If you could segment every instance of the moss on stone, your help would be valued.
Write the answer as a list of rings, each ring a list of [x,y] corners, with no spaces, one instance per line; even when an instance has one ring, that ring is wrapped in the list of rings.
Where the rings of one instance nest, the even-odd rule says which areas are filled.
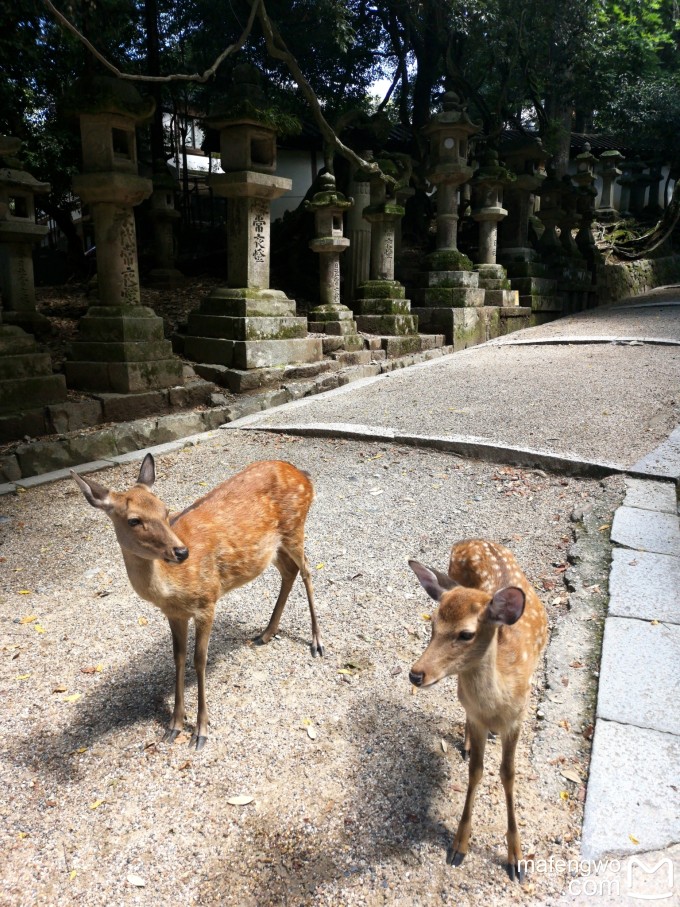
[[[464,271],[473,271],[473,263],[469,257],[457,250],[441,250],[429,254],[426,259],[426,265],[428,270],[437,271],[453,271],[457,270]]]

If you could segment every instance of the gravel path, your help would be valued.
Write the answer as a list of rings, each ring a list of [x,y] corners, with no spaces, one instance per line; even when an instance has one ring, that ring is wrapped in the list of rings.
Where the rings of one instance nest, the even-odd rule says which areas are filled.
[[[280,638],[261,650],[247,641],[265,626],[276,597],[279,576],[273,570],[220,603],[207,666],[211,730],[207,746],[198,756],[179,741],[172,747],[159,743],[169,712],[174,674],[169,630],[163,615],[131,592],[109,520],[89,507],[70,480],[0,500],[0,692],[4,703],[0,766],[4,795],[0,800],[0,903],[14,905],[332,905],[511,904],[530,900],[549,905],[565,886],[560,877],[536,876],[522,889],[503,874],[505,807],[498,775],[500,745],[491,742],[476,808],[471,852],[460,871],[445,866],[445,848],[462,810],[467,772],[460,755],[464,717],[452,681],[412,696],[407,669],[427,644],[430,603],[405,563],[411,555],[445,570],[452,541],[481,535],[508,544],[546,601],[553,626],[565,611],[567,597],[562,581],[573,507],[620,498],[620,480],[580,481],[461,459],[442,453],[339,440],[317,440],[245,432],[219,433],[209,442],[159,459],[157,491],[170,508],[181,507],[254,459],[282,458],[310,471],[318,493],[308,521],[308,549],[327,656],[323,661],[309,657],[309,619],[302,585],[297,582],[282,621]],[[517,751],[517,797],[524,852],[576,858],[584,788],[560,777],[562,741],[570,740],[570,766],[584,776],[588,748],[580,727],[554,724],[554,745],[531,757],[529,745],[537,722],[534,702]],[[135,466],[99,473],[98,479],[120,490],[137,478]],[[195,713],[193,670],[188,670],[188,730]],[[228,804],[235,794],[255,798],[246,806]],[[459,399],[447,398],[446,408],[466,405]]]
[[[415,368],[393,373],[350,392],[310,399],[259,415],[259,425],[283,425],[317,423],[349,423],[379,426],[413,434],[469,436],[495,443],[542,449],[587,460],[596,460],[630,466],[664,440],[680,421],[680,347],[599,345],[484,346],[472,348]]]

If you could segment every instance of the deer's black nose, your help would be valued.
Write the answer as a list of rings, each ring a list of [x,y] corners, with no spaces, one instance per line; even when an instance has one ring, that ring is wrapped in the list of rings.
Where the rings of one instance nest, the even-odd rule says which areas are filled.
[[[424,678],[424,673],[411,671],[409,674],[409,680],[414,686],[419,687],[422,685]]]
[[[185,547],[173,547],[173,552],[178,562],[183,562],[188,558],[189,554],[189,549]]]

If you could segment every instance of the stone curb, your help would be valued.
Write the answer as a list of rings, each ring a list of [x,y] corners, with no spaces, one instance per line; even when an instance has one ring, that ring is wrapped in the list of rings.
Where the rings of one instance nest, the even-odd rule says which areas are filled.
[[[680,793],[677,786],[677,766],[680,759],[680,727],[675,710],[679,689],[677,668],[680,658],[680,631],[677,598],[677,579],[680,575],[680,522],[677,511],[677,500],[668,483],[638,482],[627,478],[627,495],[614,516],[610,540],[624,547],[615,548],[610,574],[610,601],[605,624],[593,746],[583,824],[582,857],[593,861],[608,856],[623,856],[667,848],[680,840]]]
[[[640,345],[646,344],[653,345],[680,346],[680,341],[666,338],[644,337],[596,336],[568,335],[563,337],[527,339],[523,340],[514,340],[507,338],[500,338],[489,341],[487,346],[517,346],[550,345],[591,344]]]
[[[586,460],[545,450],[497,444],[473,436],[435,435],[413,435],[378,426],[348,423],[292,423],[281,425],[258,424],[263,416],[253,415],[221,426],[221,429],[245,429],[312,437],[344,437],[358,440],[381,441],[446,451],[465,457],[531,468],[544,468],[557,473],[575,476],[600,478],[614,474],[623,474],[642,479],[656,477],[654,473],[639,471],[623,465],[604,461]],[[661,475],[656,478],[669,481],[669,476]]]
[[[161,454],[179,448],[205,433],[195,431],[202,426],[208,434],[220,426],[272,408],[295,403],[328,391],[346,392],[357,386],[388,376],[392,370],[433,364],[452,352],[452,347],[445,347],[371,364],[352,366],[327,374],[320,375],[313,381],[294,383],[253,396],[243,396],[236,404],[204,410],[186,410],[170,414],[115,424],[88,434],[72,433],[61,439],[24,445],[19,455],[13,454],[0,460],[11,473],[10,481],[0,484],[0,496],[68,477],[70,467],[85,472],[140,459],[151,449]],[[34,469],[42,460],[46,467],[45,472]],[[21,475],[28,467],[29,475]]]

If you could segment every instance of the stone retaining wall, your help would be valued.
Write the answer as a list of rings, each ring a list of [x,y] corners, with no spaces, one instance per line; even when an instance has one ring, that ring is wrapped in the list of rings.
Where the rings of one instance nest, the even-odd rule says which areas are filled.
[[[599,304],[613,303],[622,298],[647,292],[657,287],[669,284],[680,283],[680,254],[654,259],[642,259],[624,263],[608,264],[598,267],[598,296]]]

